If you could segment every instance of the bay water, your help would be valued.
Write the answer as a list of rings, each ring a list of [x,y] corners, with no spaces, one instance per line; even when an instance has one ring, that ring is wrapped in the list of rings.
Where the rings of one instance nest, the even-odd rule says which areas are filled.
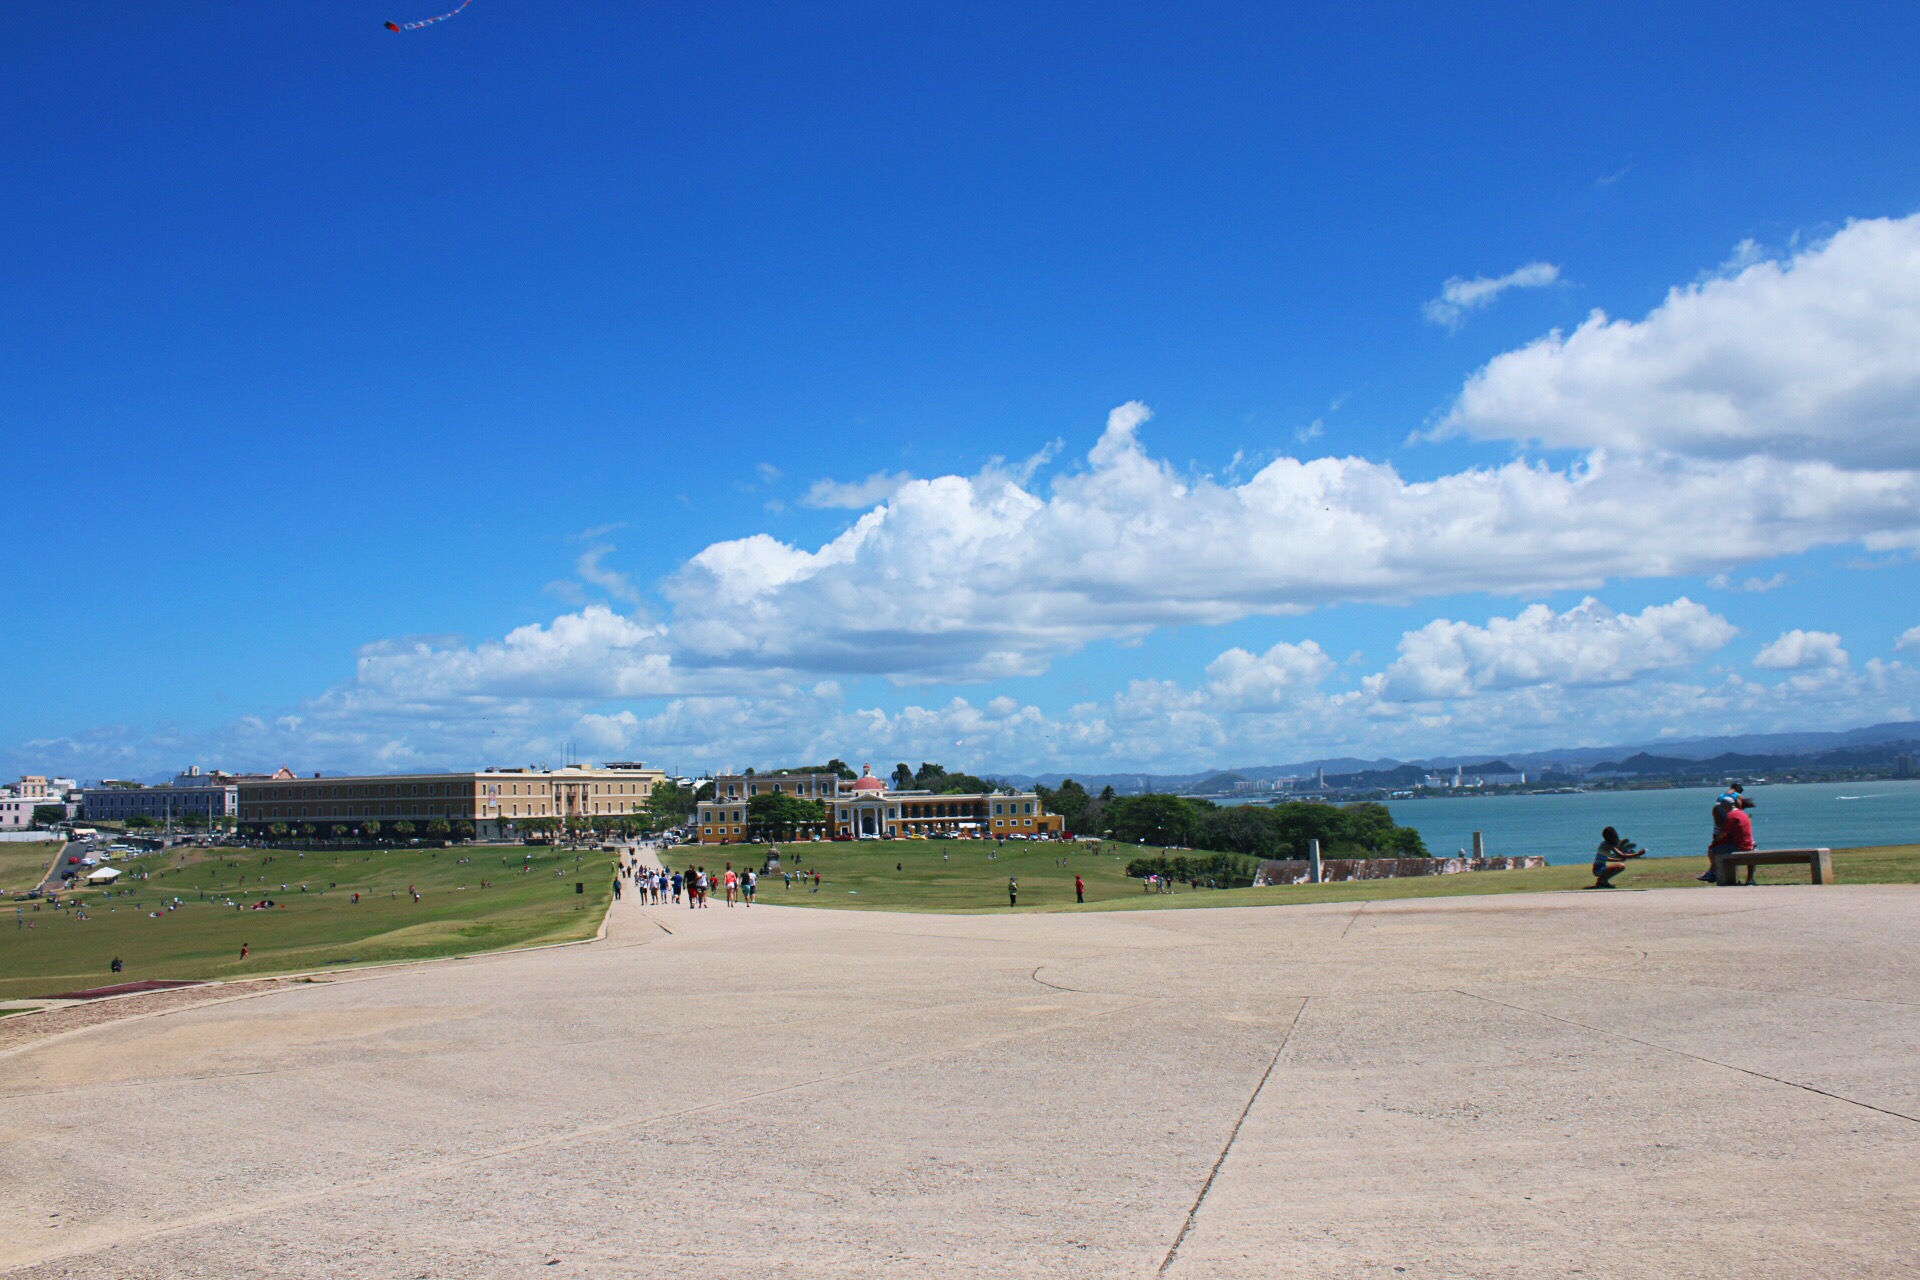
[[[1722,787],[1520,795],[1464,795],[1387,801],[1396,822],[1419,830],[1432,856],[1449,856],[1471,849],[1471,833],[1484,833],[1486,854],[1497,856],[1543,855],[1553,865],[1590,861],[1603,827],[1610,825],[1655,856],[1699,857],[1703,860],[1712,829],[1712,809]],[[1747,786],[1757,848],[1841,847],[1920,843],[1920,780],[1763,785]]]

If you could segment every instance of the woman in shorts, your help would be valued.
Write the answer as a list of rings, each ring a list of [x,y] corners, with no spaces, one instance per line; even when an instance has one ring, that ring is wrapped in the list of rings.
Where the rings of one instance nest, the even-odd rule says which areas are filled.
[[[1613,827],[1609,826],[1603,829],[1602,839],[1596,851],[1592,865],[1592,871],[1596,878],[1595,889],[1609,889],[1615,887],[1611,881],[1625,869],[1625,861],[1645,855],[1631,841],[1622,839]]]

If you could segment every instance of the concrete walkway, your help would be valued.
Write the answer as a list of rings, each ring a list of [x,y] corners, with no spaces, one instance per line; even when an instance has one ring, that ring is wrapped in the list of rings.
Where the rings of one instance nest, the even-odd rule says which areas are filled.
[[[616,907],[602,943],[359,974],[29,1043],[0,1057],[0,1272],[33,1276],[726,1277],[916,1276],[1433,1277],[1889,1277],[1920,1272],[1920,889],[1784,887],[1103,914],[955,917],[781,909],[775,887],[753,909]]]

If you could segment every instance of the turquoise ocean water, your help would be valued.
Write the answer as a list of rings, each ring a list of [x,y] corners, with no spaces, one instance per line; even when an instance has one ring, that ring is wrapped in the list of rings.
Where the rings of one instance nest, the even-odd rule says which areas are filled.
[[[1395,821],[1418,829],[1433,855],[1449,855],[1471,847],[1471,832],[1483,831],[1488,855],[1544,855],[1553,865],[1589,861],[1603,827],[1611,824],[1654,856],[1703,856],[1711,830],[1711,808],[1721,788],[1599,792],[1564,795],[1470,796],[1389,801]],[[1920,843],[1920,781],[1749,786],[1757,844],[1763,848]]]

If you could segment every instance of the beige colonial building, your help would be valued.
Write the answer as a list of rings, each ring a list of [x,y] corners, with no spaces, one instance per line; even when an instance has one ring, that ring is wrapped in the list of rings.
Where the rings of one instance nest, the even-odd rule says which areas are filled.
[[[748,803],[754,796],[783,792],[821,802],[827,819],[816,829],[802,829],[798,835],[841,839],[902,838],[914,835],[956,837],[1056,836],[1064,833],[1064,819],[1046,812],[1036,793],[937,794],[923,790],[892,790],[868,768],[859,779],[847,784],[833,774],[776,775],[727,775],[715,779],[716,797],[697,806],[696,827],[700,843],[729,844],[761,839],[763,835],[748,818]],[[816,789],[806,793],[795,788],[802,784]]]
[[[839,775],[831,772],[782,772],[761,775],[749,774],[725,774],[714,777],[715,803],[743,802],[758,795],[782,793],[809,800],[824,800],[839,794],[844,784]]]
[[[636,762],[546,770],[527,768],[439,774],[341,777],[283,777],[239,782],[239,820],[242,826],[265,826],[276,822],[316,824],[411,821],[417,825],[437,819],[470,821],[479,837],[490,839],[518,836],[526,820],[559,818],[574,821],[641,814],[664,772]]]

